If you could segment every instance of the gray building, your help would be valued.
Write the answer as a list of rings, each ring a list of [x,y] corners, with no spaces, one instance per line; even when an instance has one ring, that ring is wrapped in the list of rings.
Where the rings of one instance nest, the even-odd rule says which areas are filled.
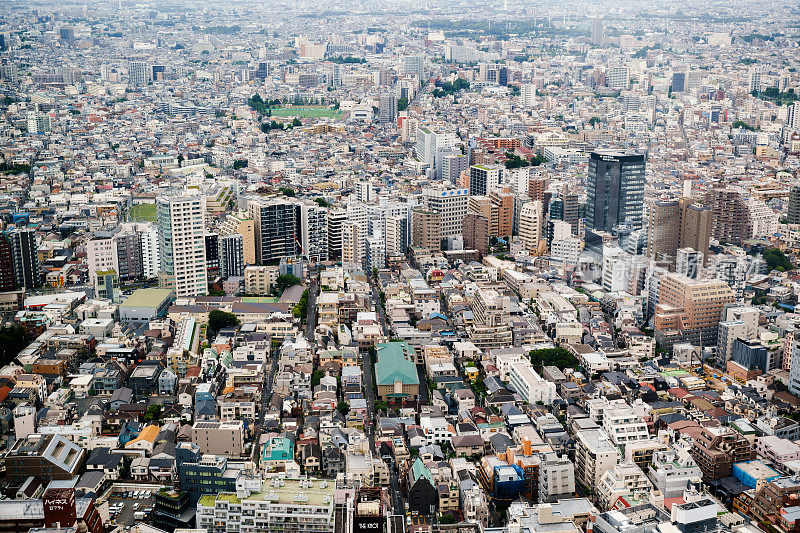
[[[235,276],[243,276],[244,271],[243,238],[241,234],[232,234],[218,237],[219,263],[219,275],[226,279]]]
[[[643,222],[645,172],[645,155],[640,153],[609,150],[598,150],[591,153],[586,184],[587,195],[586,222],[587,228],[612,233],[615,229],[624,225],[633,229],[642,228]]]

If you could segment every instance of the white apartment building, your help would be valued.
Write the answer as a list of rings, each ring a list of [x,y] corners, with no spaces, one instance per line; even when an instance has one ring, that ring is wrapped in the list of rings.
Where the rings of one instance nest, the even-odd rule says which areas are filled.
[[[629,406],[625,405],[608,407],[604,410],[602,426],[605,431],[615,445],[623,445],[629,442],[649,439],[649,433],[647,425],[643,419]]]
[[[652,486],[646,475],[639,467],[632,463],[615,464],[614,467],[608,470],[602,475],[597,488],[597,496],[602,509],[609,509],[612,504],[621,496],[628,495],[642,495],[648,493],[652,490]]]
[[[438,188],[428,187],[423,189],[422,194],[422,201],[425,206],[440,213],[441,221],[441,234],[442,238],[462,235],[462,221],[467,212],[469,193],[469,189],[465,188]]]
[[[681,496],[686,488],[689,481],[700,481],[702,472],[686,449],[664,451],[655,453],[647,474],[655,489],[660,491],[665,498],[672,498]]]
[[[552,259],[560,262],[566,265],[576,265],[578,264],[583,247],[583,242],[580,238],[574,237],[569,238],[553,240],[551,244],[551,250],[550,254]]]
[[[186,196],[162,196],[157,199],[157,220],[159,248],[161,258],[160,285],[166,288],[174,288],[177,297],[203,295],[207,293],[208,286],[206,265],[205,232],[205,196]]]
[[[521,208],[520,217],[519,235],[527,251],[536,252],[543,237],[542,227],[543,229],[543,203],[539,200],[525,203]]]
[[[554,503],[564,498],[571,498],[575,491],[575,471],[573,463],[565,456],[559,458],[556,453],[549,453],[544,456],[539,468],[539,503]]]
[[[263,266],[254,265],[244,268],[245,293],[251,295],[267,295],[271,292],[274,285],[277,281],[279,274],[279,268],[275,266]]]
[[[800,445],[790,440],[769,435],[756,438],[755,446],[757,453],[769,461],[775,462],[776,464],[781,465],[789,461],[793,461],[800,460]]]
[[[264,483],[261,491],[249,494],[245,490],[238,494],[224,492],[215,494],[202,496],[197,505],[197,526],[211,533],[227,533],[235,530],[241,533],[254,533],[266,531],[284,531],[294,533],[333,533],[335,528],[334,509],[334,499],[335,483],[323,480],[272,479]]]
[[[576,447],[575,462],[576,480],[592,491],[598,486],[601,476],[619,462],[619,454],[617,449],[612,443],[607,434],[602,429],[588,429],[576,432]]]
[[[510,365],[509,382],[514,389],[520,394],[523,400],[531,404],[541,403],[545,405],[550,405],[556,398],[556,387],[555,383],[545,380],[536,373],[527,357]]]
[[[97,236],[89,240],[86,244],[87,260],[87,264],[89,275],[89,284],[96,285],[96,273],[99,271],[113,270],[118,273],[118,259],[116,246],[112,236]]]
[[[142,264],[143,268],[143,276],[147,279],[151,279],[157,277],[160,266],[158,240],[158,233],[155,227],[151,227],[141,233]]]

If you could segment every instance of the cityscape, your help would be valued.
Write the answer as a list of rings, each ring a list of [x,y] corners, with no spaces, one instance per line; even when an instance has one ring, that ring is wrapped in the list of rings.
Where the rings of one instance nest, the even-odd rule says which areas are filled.
[[[5,0],[0,3],[0,533],[800,533],[800,6],[797,2],[493,1],[357,1]]]

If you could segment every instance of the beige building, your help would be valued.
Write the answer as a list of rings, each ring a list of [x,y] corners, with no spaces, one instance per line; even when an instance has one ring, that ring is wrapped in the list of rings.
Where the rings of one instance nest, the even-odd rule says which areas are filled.
[[[229,421],[200,421],[195,423],[193,427],[193,443],[197,445],[203,454],[211,454],[232,457],[240,457],[244,455],[244,422],[240,420],[231,420]]]
[[[540,244],[543,239],[543,205],[541,201],[538,200],[526,203],[521,207],[519,234],[526,250],[530,252],[536,252],[539,248]]]
[[[670,345],[676,340],[683,339],[694,344],[711,345],[716,344],[718,327],[724,306],[735,301],[735,295],[726,282],[718,280],[695,280],[680,274],[671,273],[663,276],[660,281],[655,316],[656,339],[663,346]]]
[[[240,234],[243,239],[243,260],[246,265],[256,265],[255,231],[255,222],[249,214],[244,212],[229,214],[219,227],[220,235]]]
[[[245,294],[252,295],[262,296],[270,294],[279,275],[279,268],[276,266],[261,266],[254,265],[244,268]]]
[[[411,243],[414,247],[427,249],[433,252],[437,252],[441,250],[441,239],[442,233],[441,220],[441,216],[438,211],[421,207],[416,207],[412,209],[412,234]]]

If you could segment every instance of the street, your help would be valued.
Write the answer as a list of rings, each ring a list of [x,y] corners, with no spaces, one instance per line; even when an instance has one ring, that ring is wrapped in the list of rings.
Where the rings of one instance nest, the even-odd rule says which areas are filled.
[[[364,353],[362,366],[365,380],[364,385],[366,391],[367,409],[370,418],[365,426],[371,449],[375,454],[375,443],[374,430],[376,421],[374,408],[375,404],[372,373],[374,362],[370,360],[369,353]],[[392,505],[394,513],[401,516],[403,529],[405,525],[405,504],[400,489],[396,463],[389,465]],[[375,311],[381,326],[383,335],[386,339],[390,338],[388,327],[376,280],[371,278],[370,283],[375,304]]]
[[[265,380],[262,386],[262,399],[253,441],[253,460],[257,462],[257,457],[260,452],[259,447],[259,440],[263,430],[265,413],[267,412],[271,398],[273,386],[278,364],[280,344],[271,343],[270,353],[271,361],[270,369],[269,373],[265,375]]]

